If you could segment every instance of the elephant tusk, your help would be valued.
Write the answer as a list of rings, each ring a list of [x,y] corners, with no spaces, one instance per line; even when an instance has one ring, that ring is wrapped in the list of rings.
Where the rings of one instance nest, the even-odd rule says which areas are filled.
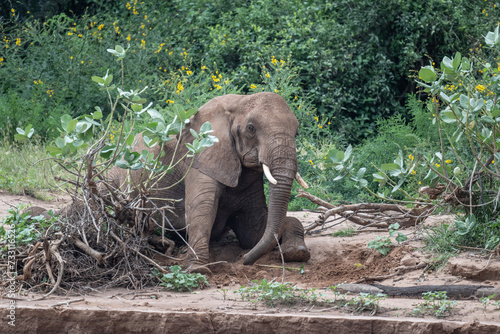
[[[275,178],[272,175],[268,166],[264,164],[262,165],[263,167],[264,173],[269,182],[275,185],[277,184],[277,182]]]
[[[299,184],[301,186],[305,189],[307,189],[310,187],[307,184],[302,178],[298,172],[297,171],[295,178],[296,180]]]

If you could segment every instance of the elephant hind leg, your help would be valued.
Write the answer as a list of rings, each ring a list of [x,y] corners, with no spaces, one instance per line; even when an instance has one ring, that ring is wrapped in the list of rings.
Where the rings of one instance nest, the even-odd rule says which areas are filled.
[[[282,233],[281,246],[283,253],[284,260],[287,262],[307,262],[310,258],[310,253],[304,242],[304,229],[302,224],[297,218],[291,217],[286,217],[285,220],[284,228]]]

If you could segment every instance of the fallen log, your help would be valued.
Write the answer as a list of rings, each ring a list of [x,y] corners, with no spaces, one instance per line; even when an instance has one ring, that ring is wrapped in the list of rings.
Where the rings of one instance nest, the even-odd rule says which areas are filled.
[[[337,287],[337,291],[344,293],[368,293],[372,294],[383,293],[390,297],[421,298],[423,293],[432,292],[445,291],[448,297],[454,299],[477,299],[488,296],[495,295],[492,299],[496,300],[500,299],[500,288],[494,288],[493,286],[477,285],[425,285],[405,287],[399,287],[387,286],[376,284],[342,284]]]

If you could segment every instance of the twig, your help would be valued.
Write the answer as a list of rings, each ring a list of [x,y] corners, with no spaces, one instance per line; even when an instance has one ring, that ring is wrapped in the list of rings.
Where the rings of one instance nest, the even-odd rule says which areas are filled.
[[[283,268],[282,266],[272,265],[254,264],[256,266],[270,268],[281,269]],[[287,270],[292,271],[297,270],[295,271],[300,271],[301,269],[302,268],[286,267],[285,268]]]
[[[86,300],[83,298],[77,298],[79,299],[75,299],[61,302],[54,304],[50,306],[51,308],[63,305],[69,305],[70,303],[74,303]]]
[[[164,273],[168,273],[168,271],[162,267],[157,263],[148,257],[144,255],[134,248],[130,247],[128,248],[130,249],[143,258],[155,266],[160,272]],[[125,242],[120,239],[113,231],[110,231],[110,235],[122,245],[125,247],[126,246],[127,246]]]
[[[284,284],[285,276],[285,263],[283,254],[279,241],[278,234],[274,234],[275,239],[276,239],[279,251],[281,256],[283,272],[282,280],[282,284]]]
[[[78,239],[75,238],[73,241],[74,244],[84,252],[95,259],[100,262],[103,260],[103,253],[100,252],[95,250],[89,246]]]

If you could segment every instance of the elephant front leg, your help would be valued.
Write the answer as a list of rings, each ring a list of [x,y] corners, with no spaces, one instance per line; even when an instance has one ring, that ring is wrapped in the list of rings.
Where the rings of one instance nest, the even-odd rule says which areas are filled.
[[[205,266],[209,261],[209,243],[214,222],[216,217],[219,200],[223,187],[221,184],[204,174],[193,168],[186,177],[185,182],[185,206],[186,224],[189,248],[186,260],[186,269],[191,272],[210,273],[210,270]]]
[[[281,246],[283,253],[284,260],[287,262],[307,262],[310,258],[310,253],[304,241],[304,229],[302,223],[296,218],[290,217],[286,217],[283,232],[282,230]]]

